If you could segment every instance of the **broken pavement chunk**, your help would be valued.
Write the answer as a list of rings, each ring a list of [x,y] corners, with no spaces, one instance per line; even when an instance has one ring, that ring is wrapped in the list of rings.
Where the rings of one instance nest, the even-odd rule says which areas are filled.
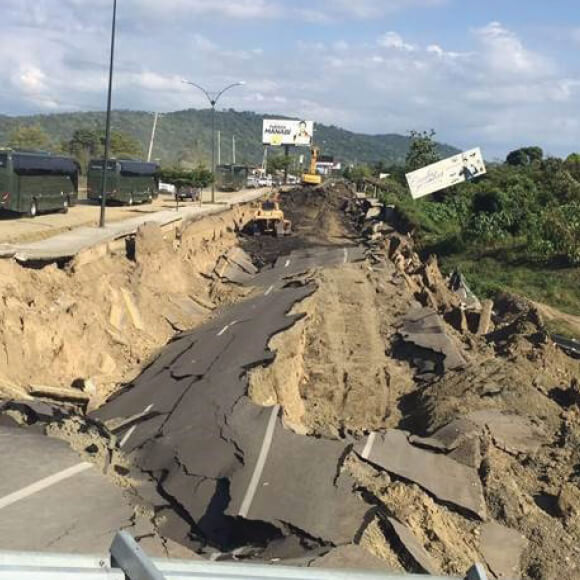
[[[387,519],[400,541],[416,563],[427,573],[433,575],[437,575],[440,573],[428,552],[424,548],[409,528],[394,518],[388,517]]]
[[[461,368],[466,366],[466,361],[457,347],[446,332],[445,324],[440,317],[433,309],[425,307],[412,308],[404,317],[402,327],[399,332],[404,341],[425,349],[444,355],[443,366],[444,371]]]
[[[482,519],[486,517],[486,508],[481,484],[477,471],[443,455],[434,453],[415,447],[410,443],[405,432],[398,430],[389,430],[383,434],[377,433],[367,460],[389,472],[419,485],[441,501],[452,504],[470,512]],[[363,441],[355,444],[355,451],[360,455],[367,442]]]
[[[499,411],[491,410],[483,410],[470,413],[466,418],[474,423],[488,428],[496,445],[507,452],[514,453],[535,453],[545,441],[546,437],[545,433],[528,419],[519,415],[503,413]]]
[[[463,439],[472,435],[480,430],[480,427],[473,422],[465,419],[456,419],[445,425],[426,438],[415,435],[409,436],[409,441],[413,444],[434,449],[441,451],[450,451],[456,448]]]
[[[247,273],[253,275],[257,274],[258,270],[252,262],[251,256],[238,246],[234,246],[227,252],[226,257],[228,261],[237,265],[241,268]]]
[[[487,564],[494,576],[497,580],[515,578],[519,577],[521,553],[527,545],[527,540],[519,532],[501,525],[495,522],[489,522],[481,526],[481,552]]]
[[[266,430],[265,423],[272,413],[269,408],[262,418],[260,426],[254,420],[250,429],[240,410],[229,418],[236,433],[236,442],[244,452],[245,463],[243,468],[234,473],[230,480],[231,501],[225,513],[234,517],[240,515],[250,520],[261,520],[277,526],[287,524],[297,530],[301,530],[307,535],[336,545],[350,543],[364,526],[369,507],[354,491],[354,481],[345,473],[339,474],[341,459],[346,451],[344,442],[300,436],[286,429],[277,417],[269,452],[259,481],[253,483],[252,478],[258,458],[259,447],[251,443],[257,437],[260,444]],[[246,511],[241,509],[249,490],[256,490]]]
[[[238,265],[234,263],[230,263],[223,255],[218,261],[214,270],[217,275],[222,279],[241,285],[249,282],[253,277],[245,271]]]

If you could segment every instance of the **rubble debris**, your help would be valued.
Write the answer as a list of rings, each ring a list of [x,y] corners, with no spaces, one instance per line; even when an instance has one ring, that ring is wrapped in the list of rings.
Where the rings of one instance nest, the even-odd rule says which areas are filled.
[[[470,413],[466,416],[466,419],[478,425],[487,427],[495,444],[505,451],[512,453],[535,453],[542,444],[546,442],[546,435],[543,430],[531,423],[530,419],[517,415],[504,413],[492,410],[483,410]]]
[[[484,300],[481,304],[481,310],[479,322],[478,321],[477,335],[484,335],[488,333],[490,328],[491,318],[493,306],[493,301],[488,299],[489,300]]]
[[[228,422],[239,432],[237,443],[244,452],[245,465],[231,477],[230,492],[232,499],[226,513],[233,517],[240,515],[248,519],[265,521],[279,527],[285,524],[325,543],[336,545],[352,542],[364,527],[369,506],[354,493],[354,483],[348,474],[340,472],[341,459],[345,454],[346,448],[344,442],[305,437],[284,429],[280,421],[277,422],[267,460],[258,485],[260,489],[249,506],[243,502],[258,458],[259,446],[249,444],[249,432],[242,438],[242,418],[238,412]],[[261,427],[255,430],[260,434],[265,432],[265,421],[270,415],[269,408]],[[253,425],[261,425],[254,420]]]
[[[90,396],[88,393],[73,389],[45,386],[43,385],[29,385],[29,393],[34,396],[58,401],[75,403],[83,405],[87,405],[90,400]]]
[[[467,362],[457,347],[447,333],[444,323],[437,313],[430,308],[422,307],[414,307],[403,318],[402,325],[399,333],[404,341],[415,345],[423,349],[429,350],[443,355],[442,366],[443,371],[458,369],[466,366]]]
[[[576,482],[566,482],[561,488],[558,494],[557,501],[557,508],[560,516],[563,518],[567,525],[575,525],[580,531],[580,490]]]
[[[451,451],[458,447],[463,440],[470,437],[479,431],[479,427],[473,422],[466,419],[456,419],[439,429],[428,437],[422,437],[415,435],[410,435],[409,440],[412,444],[426,447],[441,451]]]
[[[409,528],[394,518],[388,516],[387,520],[391,526],[394,532],[406,550],[423,571],[432,575],[439,575],[440,572],[429,554],[417,539]]]
[[[248,273],[241,267],[237,263],[229,261],[226,256],[221,256],[216,265],[214,271],[219,278],[241,285],[249,283],[252,279],[252,275]]]
[[[487,522],[481,526],[481,534],[480,538],[481,546],[481,551],[486,563],[492,572],[495,578],[499,580],[508,580],[520,577],[520,561],[522,552],[526,547],[528,542],[519,532],[494,522]]]
[[[408,439],[408,434],[403,431],[391,429],[382,434],[377,434],[369,454],[364,459],[401,478],[416,483],[442,501],[472,513],[481,519],[486,519],[486,510],[482,487],[477,471],[440,454],[432,453],[413,446]],[[355,444],[355,451],[362,457],[365,442]]]
[[[464,276],[459,272],[456,269],[449,278],[449,288],[460,298],[462,309],[477,311],[481,311],[483,307],[483,303],[480,302],[476,295],[472,292],[467,283]]]

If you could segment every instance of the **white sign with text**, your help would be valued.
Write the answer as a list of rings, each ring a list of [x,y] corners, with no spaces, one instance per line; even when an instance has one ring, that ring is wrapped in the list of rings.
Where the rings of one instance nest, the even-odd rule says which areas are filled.
[[[480,148],[475,148],[406,174],[407,181],[413,198],[417,199],[449,187],[472,179],[486,173],[486,169]]]

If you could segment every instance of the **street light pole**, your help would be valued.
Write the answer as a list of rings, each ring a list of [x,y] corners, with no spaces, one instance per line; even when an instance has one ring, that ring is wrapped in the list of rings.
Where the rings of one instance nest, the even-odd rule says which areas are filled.
[[[111,34],[110,64],[109,69],[109,79],[107,104],[106,123],[105,142],[104,161],[101,182],[101,207],[100,212],[99,227],[103,228],[105,224],[106,192],[107,168],[109,156],[110,144],[111,107],[112,95],[112,89],[114,62],[116,19],[116,14],[117,0],[113,0],[113,12]]]
[[[212,143],[212,153],[211,157],[212,171],[212,175],[213,177],[211,185],[211,203],[215,205],[215,183],[216,175],[215,152],[215,101],[211,101],[211,121]]]
[[[207,98],[211,106],[211,113],[212,153],[211,157],[212,161],[212,175],[213,177],[211,195],[211,203],[215,203],[215,174],[216,170],[215,161],[215,108],[218,101],[222,94],[228,90],[237,86],[242,86],[246,84],[243,80],[229,85],[217,92],[211,93],[199,85],[193,82],[185,80],[182,80],[183,83],[189,84],[197,88],[203,92]]]

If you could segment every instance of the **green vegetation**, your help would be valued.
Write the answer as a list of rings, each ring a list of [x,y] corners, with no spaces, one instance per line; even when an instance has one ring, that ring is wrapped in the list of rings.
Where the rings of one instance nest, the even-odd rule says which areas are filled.
[[[17,149],[44,150],[50,147],[50,139],[48,135],[39,124],[35,124],[35,125],[15,127],[10,133],[8,137],[7,144],[10,148]]]
[[[178,188],[186,186],[198,188],[204,188],[209,186],[214,181],[212,171],[200,165],[192,170],[174,168],[162,169],[159,174],[159,177],[161,181],[175,185]]]
[[[211,115],[209,109],[201,110],[191,109],[165,114],[159,118],[152,157],[159,160],[163,166],[176,166],[192,170],[200,164],[209,166],[211,157]],[[41,129],[47,138],[41,148],[51,151],[69,151],[69,142],[74,141],[73,154],[87,157],[86,151],[97,148],[100,139],[95,143],[93,135],[101,136],[105,126],[105,113],[85,112],[21,117],[0,116],[0,145],[7,145],[14,131],[33,126]],[[345,165],[363,163],[403,164],[411,141],[408,136],[396,135],[362,135],[332,126],[316,124],[315,140],[323,155],[332,155]],[[236,162],[240,164],[261,164],[264,149],[261,144],[262,116],[251,112],[239,112],[229,110],[216,112],[216,130],[221,130],[221,163],[232,163],[232,135],[236,136]],[[131,137],[137,143],[140,156],[147,150],[153,122],[153,115],[147,112],[125,111],[112,111],[112,131]],[[446,145],[436,145],[440,156],[452,155],[458,150]],[[137,148],[131,147],[131,152],[135,152]]]
[[[486,175],[424,199],[414,200],[409,195],[404,178],[404,172],[416,167],[417,151],[427,152],[424,141],[432,139],[433,134],[415,133],[412,138],[422,141],[411,147],[406,168],[391,168],[391,175],[384,183],[383,199],[399,208],[404,229],[415,234],[422,254],[437,253],[444,270],[461,269],[480,296],[492,296],[501,291],[515,291],[537,301],[545,302],[570,313],[577,314],[580,306],[580,176],[580,156],[573,154],[565,160],[544,157],[540,147],[530,147],[511,152],[503,164],[490,165]]]

